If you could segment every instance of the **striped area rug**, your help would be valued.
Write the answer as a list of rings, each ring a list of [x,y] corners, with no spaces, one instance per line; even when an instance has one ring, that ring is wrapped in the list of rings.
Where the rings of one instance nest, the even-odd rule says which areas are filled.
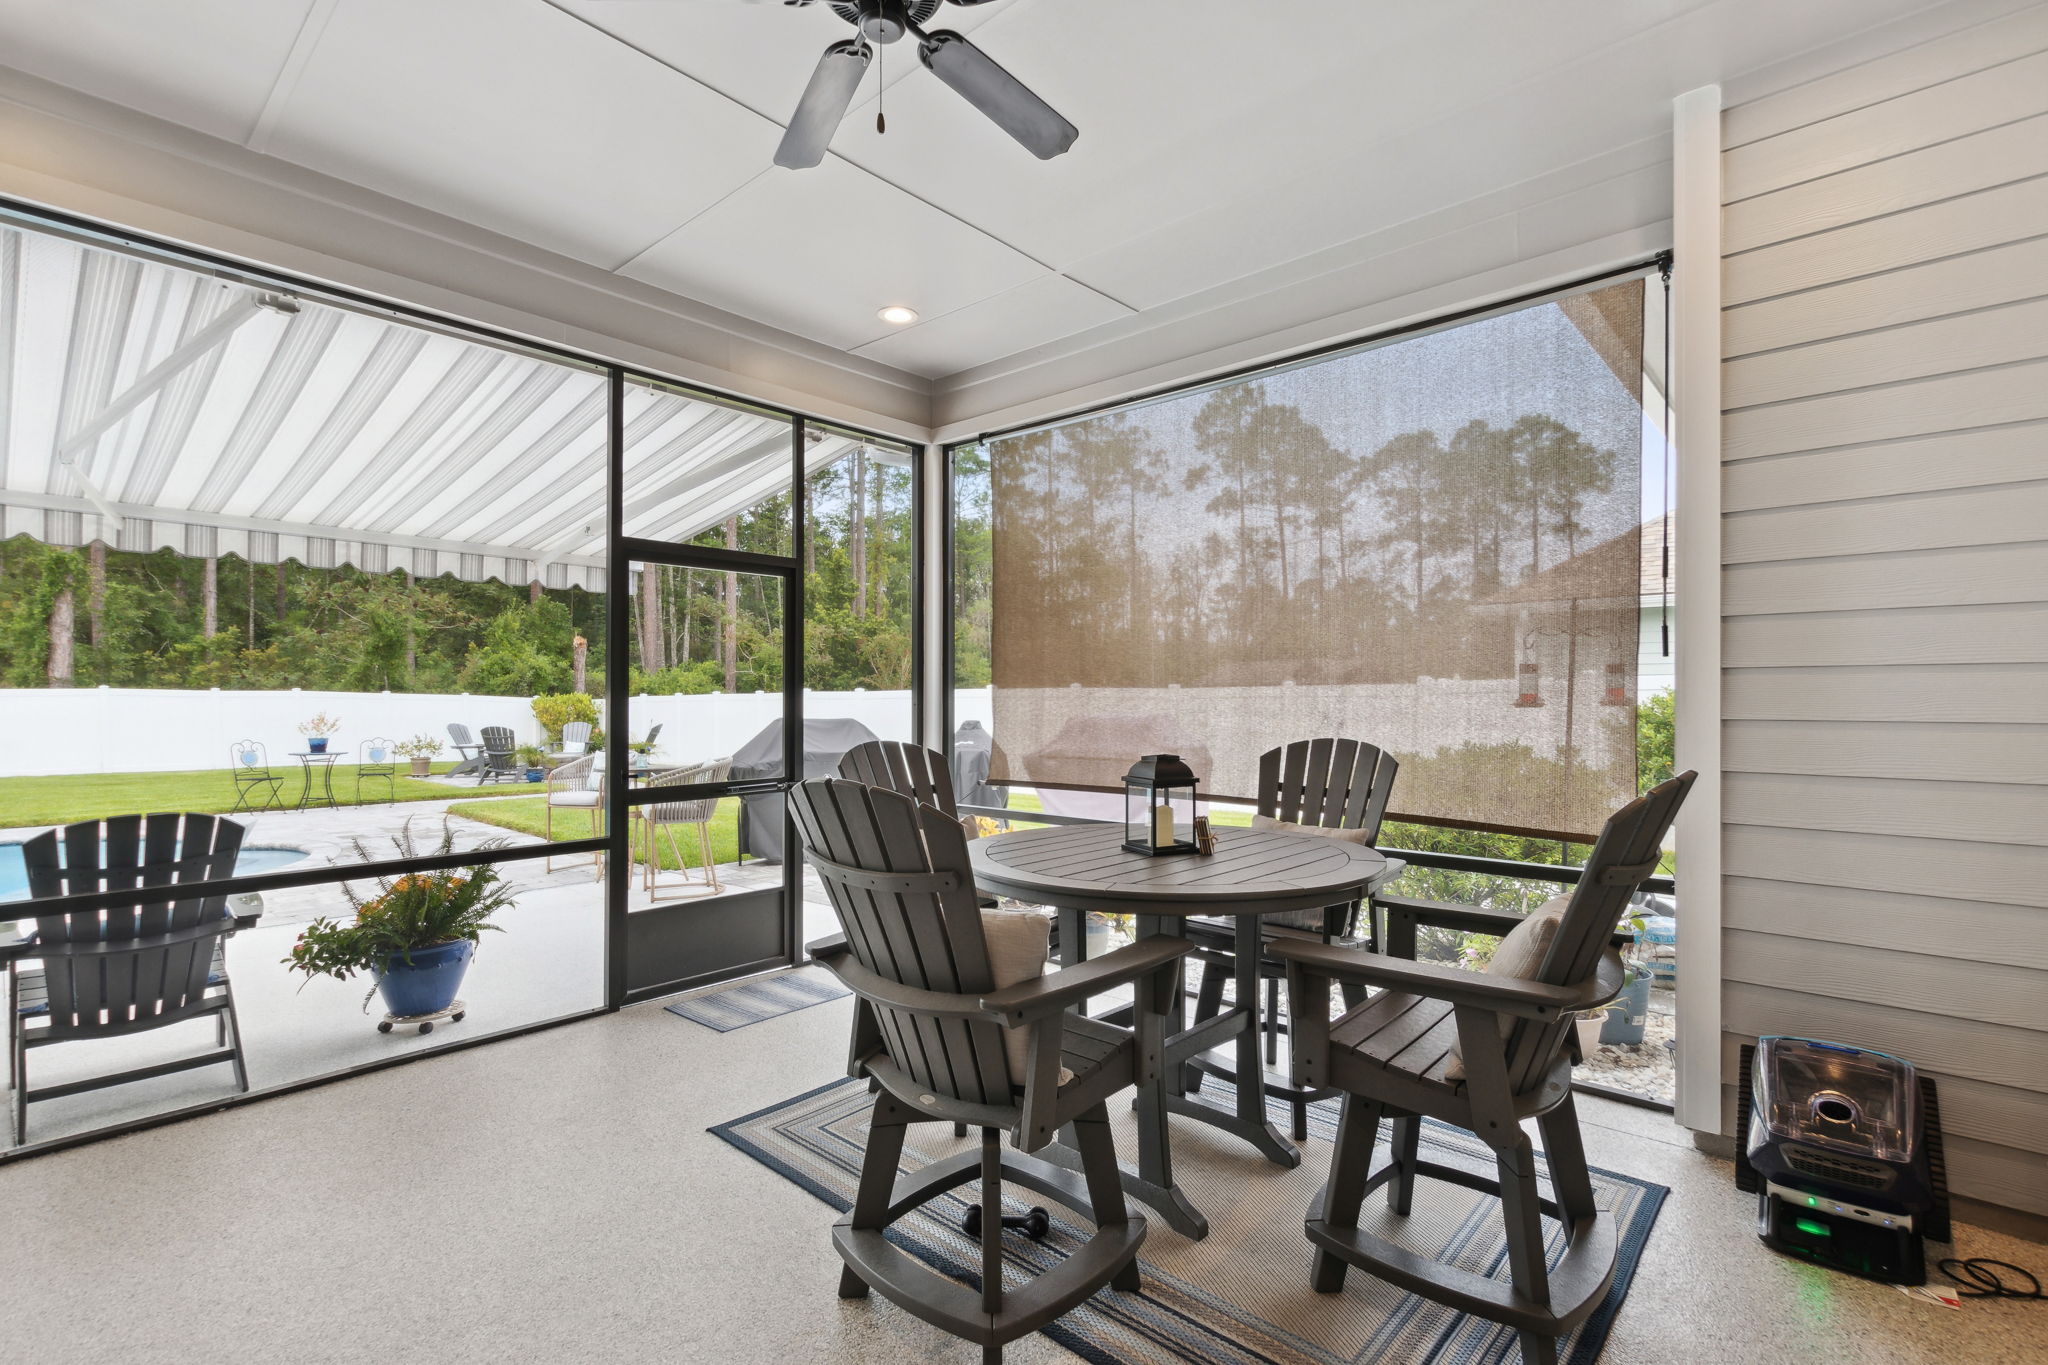
[[[1311,1249],[1301,1230],[1301,1214],[1326,1175],[1337,1115],[1334,1101],[1311,1106],[1311,1136],[1300,1168],[1280,1169],[1216,1130],[1176,1121],[1173,1136],[1177,1178],[1212,1225],[1208,1238],[1191,1242],[1153,1218],[1141,1258],[1145,1292],[1135,1296],[1105,1290],[1045,1331],[1059,1344],[1097,1365],[1166,1365],[1170,1362],[1218,1362],[1224,1365],[1487,1365],[1520,1360],[1515,1333],[1402,1292],[1354,1268],[1341,1295],[1319,1296],[1308,1285]],[[710,1130],[839,1211],[851,1208],[872,1100],[863,1083],[846,1078]],[[1497,1204],[1471,1191],[1426,1178],[1418,1182],[1413,1213],[1405,1220],[1391,1216],[1380,1193],[1368,1200],[1362,1221],[1381,1235],[1447,1262],[1506,1280],[1506,1251]],[[1595,1168],[1593,1176],[1601,1211],[1615,1220],[1620,1249],[1614,1286],[1594,1316],[1560,1343],[1564,1365],[1592,1365],[1631,1282],[1667,1187]],[[971,1283],[980,1252],[958,1229],[967,1201],[948,1193],[892,1226],[892,1237],[942,1273]],[[1042,1244],[1014,1235],[1006,1239],[1010,1286],[1065,1255],[1089,1230],[1078,1217],[1052,1204],[1053,1232]],[[1491,1158],[1474,1137],[1449,1127],[1426,1122],[1420,1139],[1427,1159],[1491,1173]],[[955,1153],[976,1139],[954,1139],[949,1124],[913,1126],[905,1169]],[[1130,1170],[1136,1141],[1127,1104],[1111,1103],[1119,1153]],[[1553,1264],[1563,1245],[1556,1223],[1546,1220]],[[867,1312],[899,1312],[876,1295]],[[829,1220],[821,1212],[816,1235],[826,1239]],[[1272,1116],[1285,1132],[1284,1111],[1276,1104]],[[1223,1098],[1212,1082],[1208,1100]]]
[[[810,967],[746,979],[682,998],[664,1007],[670,1012],[723,1033],[843,997],[850,993],[821,971]]]

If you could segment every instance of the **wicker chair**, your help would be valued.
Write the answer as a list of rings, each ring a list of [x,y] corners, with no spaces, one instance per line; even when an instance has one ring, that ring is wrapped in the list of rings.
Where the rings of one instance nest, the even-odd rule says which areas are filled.
[[[603,834],[604,806],[604,755],[601,751],[573,759],[556,767],[547,775],[544,811],[544,838],[552,844],[552,814],[557,807],[588,815],[592,839]],[[604,864],[602,851],[592,855],[597,874],[602,877]],[[552,872],[552,857],[544,858],[545,871]]]
[[[1555,1365],[1557,1337],[1591,1315],[1612,1284],[1616,1253],[1615,1229],[1597,1211],[1573,1103],[1568,1041],[1576,1015],[1614,1000],[1624,979],[1613,936],[1636,888],[1656,869],[1662,842],[1696,774],[1687,772],[1634,800],[1609,819],[1531,979],[1469,971],[1314,943],[1280,941],[1270,950],[1288,964],[1295,1082],[1304,1087],[1334,1087],[1345,1096],[1328,1184],[1306,1214],[1305,1230],[1316,1251],[1312,1282],[1317,1292],[1338,1293],[1351,1265],[1432,1301],[1513,1327],[1528,1365]],[[1359,1227],[1363,1198],[1384,1184],[1395,1215],[1408,1215],[1419,1173],[1494,1195],[1502,1202],[1510,1276],[1507,1281],[1424,1259]],[[1498,1179],[1418,1159],[1419,1127],[1424,1117],[1468,1130],[1494,1151]],[[1533,1117],[1541,1130],[1555,1200],[1540,1199],[1531,1140],[1521,1125]],[[1371,1000],[1330,1021],[1330,987],[1341,982],[1377,990]],[[1505,934],[1522,922],[1515,917],[1443,906],[1463,925]],[[1567,1247],[1555,1267],[1547,1266],[1541,1220],[1546,1214],[1564,1223]],[[1393,1119],[1392,1159],[1380,1172],[1369,1173],[1381,1119]],[[1428,904],[1388,902],[1390,916]]]
[[[1003,1344],[1049,1324],[1109,1285],[1128,1293],[1141,1290],[1137,1256],[1147,1226],[1125,1203],[1107,1112],[1109,1099],[1159,1074],[1165,1011],[1187,943],[1155,936],[1078,966],[997,991],[975,896],[964,830],[942,810],[879,787],[824,777],[803,782],[790,795],[790,810],[845,932],[808,949],[857,996],[849,1074],[868,1080],[877,1094],[855,1201],[832,1231],[842,1261],[841,1298],[862,1298],[874,1289],[925,1321],[982,1346],[984,1365],[1000,1365]],[[1006,1180],[1093,1218],[1096,1233],[1070,1255],[1019,1290],[1005,1291],[1002,1192]],[[941,1277],[889,1239],[888,1226],[940,1195],[978,1181],[979,1288]],[[908,1125],[932,1121],[971,1124],[982,1130],[979,1146],[897,1180]],[[1133,1028],[1123,1029],[1085,1018],[1072,1007],[1122,983],[1137,988]],[[1081,1178],[1030,1155],[1069,1125],[1081,1157]],[[1029,1029],[1025,1066],[1015,1072],[1003,1040],[1005,1027]],[[1016,1151],[1002,1151],[1004,1129]]]
[[[632,807],[634,818],[645,823],[647,831],[647,857],[642,881],[650,902],[660,900],[664,891],[673,892],[676,897],[719,894],[723,889],[719,880],[708,825],[715,818],[720,797],[712,796],[670,801],[658,801]],[[731,772],[731,758],[719,758],[703,764],[660,772],[646,781],[646,787],[679,787],[724,782]],[[702,876],[696,880],[688,877],[688,858],[675,836],[677,827],[695,826]],[[677,881],[663,882],[658,875],[663,833],[682,873]]]

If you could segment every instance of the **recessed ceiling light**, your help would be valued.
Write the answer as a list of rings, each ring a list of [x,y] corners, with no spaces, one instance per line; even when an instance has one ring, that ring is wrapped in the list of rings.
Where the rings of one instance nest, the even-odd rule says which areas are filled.
[[[882,321],[899,326],[915,323],[919,318],[917,311],[906,306],[892,305],[880,309],[877,315]]]

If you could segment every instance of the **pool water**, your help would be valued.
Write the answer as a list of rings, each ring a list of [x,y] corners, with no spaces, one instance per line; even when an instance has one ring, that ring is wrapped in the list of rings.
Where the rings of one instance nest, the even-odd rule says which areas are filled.
[[[245,847],[239,853],[235,870],[238,875],[249,875],[279,869],[302,860],[308,855],[301,849],[270,847]],[[20,843],[0,844],[0,903],[26,899],[28,883],[25,864]]]

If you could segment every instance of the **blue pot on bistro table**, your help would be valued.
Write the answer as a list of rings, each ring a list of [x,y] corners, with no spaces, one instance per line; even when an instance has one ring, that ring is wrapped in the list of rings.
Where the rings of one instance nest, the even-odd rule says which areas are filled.
[[[324,737],[309,737],[308,742],[309,753],[320,754],[325,752],[328,740]]]
[[[392,955],[380,966],[373,968],[373,975],[390,1015],[401,1018],[432,1014],[447,1009],[455,1000],[475,950],[474,942],[460,940]]]

